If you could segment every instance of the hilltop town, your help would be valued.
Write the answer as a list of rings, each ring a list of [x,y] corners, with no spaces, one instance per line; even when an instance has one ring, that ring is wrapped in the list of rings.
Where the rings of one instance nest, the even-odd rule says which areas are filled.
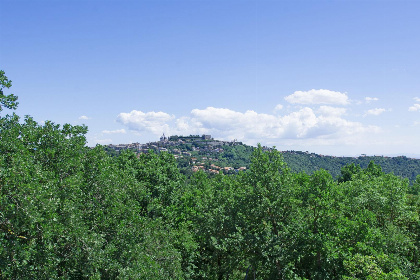
[[[206,171],[209,174],[216,174],[221,172],[225,174],[234,174],[248,169],[250,165],[250,158],[255,147],[247,145],[235,140],[231,141],[223,141],[214,139],[211,135],[169,136],[162,135],[159,141],[151,142],[145,144],[135,143],[103,146],[110,155],[118,155],[121,151],[129,149],[138,154],[152,152],[156,153],[167,152],[174,156],[182,173],[189,175],[200,170]],[[370,161],[373,161],[381,166],[384,172],[392,172],[396,175],[409,178],[412,183],[418,174],[420,174],[420,160],[404,157],[368,156],[364,154],[358,157],[340,157],[323,155],[307,152],[295,151],[280,151],[289,168],[294,172],[304,172],[310,175],[317,170],[322,169],[328,170],[335,179],[341,174],[341,168],[346,165],[352,163],[360,165],[362,168],[366,168]],[[264,151],[272,148],[263,147]]]
[[[132,150],[138,154],[152,152],[156,153],[167,152],[173,155],[176,159],[180,168],[185,173],[195,172],[202,170],[214,174],[221,172],[228,174],[246,170],[249,164],[249,157],[253,148],[235,140],[231,141],[226,141],[216,140],[210,135],[201,135],[180,136],[176,135],[167,137],[163,134],[159,141],[151,142],[144,144],[137,143],[113,145],[111,144],[104,147],[111,154],[117,154],[124,150]]]

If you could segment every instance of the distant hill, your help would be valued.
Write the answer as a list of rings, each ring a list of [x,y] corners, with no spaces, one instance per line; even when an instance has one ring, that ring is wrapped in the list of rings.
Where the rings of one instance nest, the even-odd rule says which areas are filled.
[[[180,169],[186,175],[191,174],[195,170],[201,169],[214,172],[230,166],[230,173],[249,168],[251,155],[255,147],[251,146],[235,141],[222,141],[213,139],[210,135],[191,135],[189,136],[179,136],[161,137],[160,141],[152,142],[145,144],[136,143],[104,146],[105,150],[112,155],[118,155],[121,150],[129,149],[139,153],[154,151],[155,153],[166,152],[173,154],[176,158]],[[367,167],[371,160],[380,165],[385,173],[391,173],[409,179],[412,183],[420,172],[420,159],[415,159],[402,156],[393,157],[377,156],[344,157],[326,156],[313,153],[298,151],[281,151],[285,161],[293,172],[304,172],[311,175],[315,170],[324,169],[328,171],[336,179],[341,173],[341,168],[346,165],[352,163],[359,165],[363,168]]]
[[[297,151],[287,151],[282,153],[285,161],[291,169],[292,171],[299,172],[303,171],[310,174],[319,169],[324,169],[329,171],[334,178],[337,178],[341,173],[341,168],[346,165],[352,163],[359,165],[363,168],[367,167],[370,161],[373,161],[382,167],[382,171],[386,173],[392,173],[399,176],[410,179],[410,181],[415,181],[416,176],[420,174],[420,160],[416,159],[408,158],[404,156],[393,157],[375,156],[343,157],[325,156],[316,154]]]

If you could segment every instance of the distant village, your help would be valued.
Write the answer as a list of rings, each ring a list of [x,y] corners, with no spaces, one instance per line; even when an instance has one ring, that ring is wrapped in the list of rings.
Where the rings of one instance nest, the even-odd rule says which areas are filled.
[[[167,137],[163,134],[159,141],[146,143],[147,144],[136,143],[115,145],[111,144],[105,146],[109,150],[113,150],[118,153],[124,150],[131,150],[137,153],[138,155],[152,151],[156,153],[167,152],[173,155],[177,159],[184,158],[188,159],[192,173],[201,170],[215,174],[220,172],[227,173],[234,173],[246,170],[245,166],[236,168],[229,166],[218,166],[217,163],[218,159],[208,156],[213,154],[222,153],[224,150],[223,146],[228,146],[243,145],[243,143],[235,140],[231,141],[214,140],[211,135],[201,135],[180,136],[176,135]]]

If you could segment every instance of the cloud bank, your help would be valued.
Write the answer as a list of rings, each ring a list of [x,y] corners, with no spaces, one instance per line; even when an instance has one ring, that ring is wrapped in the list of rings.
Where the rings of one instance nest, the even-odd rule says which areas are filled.
[[[177,118],[163,112],[147,112],[135,111],[119,114],[117,121],[128,126],[130,130],[141,132],[146,131],[159,135],[163,133],[175,135],[204,134],[210,134],[220,139],[230,140],[237,139],[253,145],[264,139],[271,141],[286,140],[296,140],[311,139],[328,140],[330,141],[319,141],[326,144],[337,143],[367,132],[371,133],[380,130],[374,126],[366,126],[360,123],[347,120],[342,116],[346,113],[346,108],[333,107],[323,105],[316,110],[306,107],[282,116],[272,114],[258,113],[252,110],[240,112],[225,108],[208,107],[204,109],[193,109],[188,116]]]

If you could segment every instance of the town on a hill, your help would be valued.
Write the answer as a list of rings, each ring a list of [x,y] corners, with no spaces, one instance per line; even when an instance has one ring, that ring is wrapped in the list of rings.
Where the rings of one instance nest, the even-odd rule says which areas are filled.
[[[103,147],[110,155],[117,155],[122,151],[127,150],[131,150],[138,154],[151,152],[158,153],[166,152],[174,156],[182,173],[188,175],[201,170],[211,174],[216,174],[221,172],[225,174],[234,174],[248,169],[250,165],[250,158],[255,147],[247,145],[237,140],[225,141],[215,139],[210,135],[195,135],[183,136],[173,135],[168,137],[163,134],[158,141],[143,144],[139,143],[123,144],[115,145],[111,144]],[[323,169],[329,171],[334,178],[338,178],[341,174],[341,169],[345,166],[351,164],[359,165],[362,168],[366,168],[372,160],[381,167],[385,173],[391,173],[406,178],[413,182],[420,173],[420,159],[409,158],[404,156],[391,157],[385,156],[367,156],[365,153],[357,157],[341,157],[317,154],[306,151],[280,150],[283,157],[289,168],[294,172],[303,172],[310,174],[318,170]],[[262,149],[267,151],[273,148],[263,146]]]
[[[111,145],[104,146],[105,150],[112,155],[116,155],[125,150],[132,150],[138,154],[151,152],[158,153],[166,152],[172,154],[176,159],[181,170],[184,174],[188,174],[202,170],[214,174],[222,172],[226,174],[235,173],[246,170],[249,165],[249,158],[254,148],[236,140],[228,141],[216,140],[210,135],[197,135],[181,136],[175,135],[167,137],[163,134],[159,141],[151,142],[144,144],[138,143]]]

